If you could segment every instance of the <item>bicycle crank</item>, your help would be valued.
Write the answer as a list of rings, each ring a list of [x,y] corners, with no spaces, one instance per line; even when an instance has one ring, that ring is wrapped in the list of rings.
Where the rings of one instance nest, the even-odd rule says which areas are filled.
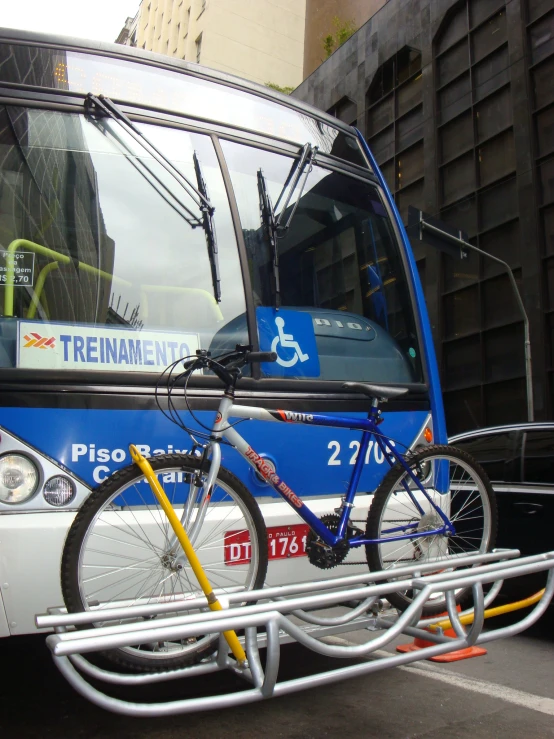
[[[310,529],[306,543],[306,553],[311,564],[321,569],[331,569],[341,564],[346,557],[350,548],[347,540],[343,540],[333,547],[327,545]],[[340,519],[338,515],[334,514],[327,514],[320,517],[321,522],[333,533],[337,534]],[[347,526],[346,539],[354,536],[357,530],[349,524]]]

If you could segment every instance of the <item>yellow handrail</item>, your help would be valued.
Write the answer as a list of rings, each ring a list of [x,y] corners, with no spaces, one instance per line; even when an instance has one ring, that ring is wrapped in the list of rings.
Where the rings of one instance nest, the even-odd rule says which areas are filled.
[[[154,494],[168,519],[170,524],[182,547],[194,573],[207,600],[210,610],[219,612],[223,609],[214,592],[183,526],[159,482],[149,462],[134,445],[129,445],[130,453],[133,460],[139,467],[147,479]],[[241,666],[246,664],[246,655],[235,631],[225,631],[223,634],[233,654]]]
[[[47,277],[50,272],[59,267],[58,262],[54,261],[44,266],[39,274],[34,290],[31,302],[27,312],[27,319],[34,319],[38,305],[41,301],[42,291]]]
[[[15,239],[9,245],[7,249],[8,254],[6,260],[6,278],[4,300],[4,316],[8,317],[12,317],[13,313],[15,274],[15,252],[21,248],[25,248],[54,260],[59,264],[69,264],[74,261],[71,257],[25,239]],[[116,276],[92,266],[82,262],[77,262],[78,269],[96,276],[128,286],[132,285],[131,283]]]

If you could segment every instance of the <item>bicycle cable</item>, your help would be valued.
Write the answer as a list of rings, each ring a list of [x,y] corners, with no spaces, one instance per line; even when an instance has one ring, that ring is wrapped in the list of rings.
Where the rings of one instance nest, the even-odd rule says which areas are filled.
[[[188,384],[195,369],[201,368],[201,358],[193,354],[180,358],[167,366],[158,378],[155,389],[155,401],[158,408],[167,419],[189,435],[195,446],[203,447],[211,438],[213,428],[203,423],[194,412],[190,404],[188,396]],[[174,393],[178,388],[178,384],[184,377],[183,396],[187,410],[193,419],[204,431],[193,429],[186,425],[174,401]],[[160,390],[164,377],[167,377],[165,384],[167,391],[167,410],[162,406],[160,394]],[[208,359],[209,365],[215,365],[225,370],[224,366],[217,361],[227,355],[223,354],[213,358]],[[178,365],[185,364],[189,360],[193,360],[192,365],[176,375],[173,374]],[[225,431],[249,419],[240,419],[235,422],[226,426]],[[230,442],[222,438],[219,442],[231,446]],[[204,443],[200,442],[200,438]]]
[[[192,375],[196,369],[202,368],[203,361],[208,362],[206,366],[215,365],[222,369],[226,369],[218,360],[223,358],[229,354],[228,352],[213,358],[202,358],[195,355],[189,355],[178,359],[166,367],[159,377],[155,389],[155,399],[157,407],[167,419],[189,435],[194,445],[200,447],[205,447],[207,442],[211,440],[213,428],[203,423],[193,410],[189,401],[188,392],[188,384]],[[178,383],[185,377],[183,388],[183,397],[188,412],[194,421],[205,431],[193,429],[186,425],[174,401],[174,394],[178,387]],[[375,430],[371,432],[374,437],[380,437],[388,448],[384,452],[389,456],[396,456],[391,446],[400,447],[400,454],[404,455],[414,451],[406,444],[397,439],[392,438],[381,432]],[[159,391],[163,380],[167,374],[167,380],[165,384],[167,389],[167,410],[162,407]],[[176,375],[173,374],[178,365],[185,364],[188,360],[192,360],[192,365]],[[238,419],[232,424],[228,423],[224,431],[232,428],[250,419]],[[234,446],[224,438],[219,438],[220,443],[230,446]]]

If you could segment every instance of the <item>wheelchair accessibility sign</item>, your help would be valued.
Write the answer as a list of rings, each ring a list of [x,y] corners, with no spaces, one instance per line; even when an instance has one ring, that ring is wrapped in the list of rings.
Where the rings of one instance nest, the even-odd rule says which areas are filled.
[[[282,309],[278,310],[268,307],[259,307],[256,312],[257,317],[260,347],[260,351],[274,351],[277,355],[276,363],[263,363],[261,367],[264,375],[283,377],[320,377],[320,368],[312,316],[308,313],[298,311]]]

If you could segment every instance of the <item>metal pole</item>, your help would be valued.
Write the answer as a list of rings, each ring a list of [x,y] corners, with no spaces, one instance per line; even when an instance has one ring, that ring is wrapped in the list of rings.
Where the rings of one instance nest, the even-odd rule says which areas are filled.
[[[525,364],[527,401],[527,414],[529,423],[534,420],[534,411],[532,377],[532,366],[529,321],[518,287],[510,267],[506,262],[471,244],[459,237],[454,236],[436,227],[420,218],[420,229],[425,230],[459,245],[462,249],[468,249],[478,253],[502,265],[507,272],[516,298],[517,303],[523,318],[524,326]]]

